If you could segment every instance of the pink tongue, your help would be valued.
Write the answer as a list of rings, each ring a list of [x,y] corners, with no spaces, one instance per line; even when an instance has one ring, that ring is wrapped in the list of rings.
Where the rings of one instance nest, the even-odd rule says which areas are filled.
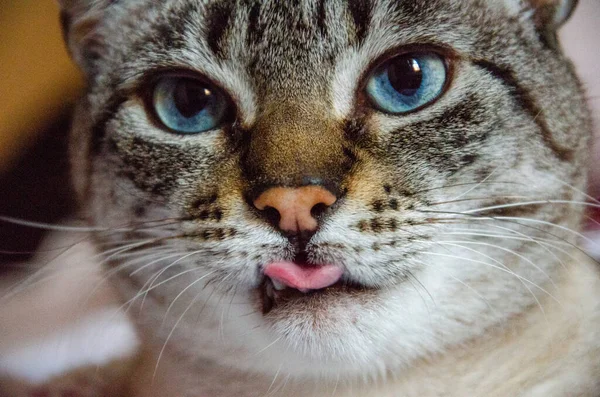
[[[343,273],[342,268],[332,265],[310,266],[302,266],[292,262],[275,262],[266,266],[264,270],[265,275],[291,288],[297,289],[302,291],[307,290],[316,290],[328,287],[339,281]]]

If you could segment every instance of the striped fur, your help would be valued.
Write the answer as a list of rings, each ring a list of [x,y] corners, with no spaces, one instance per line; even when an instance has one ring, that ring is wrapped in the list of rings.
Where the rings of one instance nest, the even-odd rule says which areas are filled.
[[[151,259],[128,267],[126,259],[107,258],[127,301],[151,285],[141,310],[132,310],[150,347],[190,390],[213,396],[264,395],[268,390],[289,396],[294,383],[308,379],[323,396],[338,381],[341,395],[373,385],[398,385],[389,395],[452,395],[468,389],[466,380],[478,372],[456,368],[455,383],[415,389],[423,363],[464,358],[477,345],[491,352],[503,346],[505,324],[521,329],[526,319],[539,319],[539,304],[550,313],[559,313],[552,291],[561,296],[582,280],[565,281],[570,269],[588,268],[573,258],[573,232],[580,226],[584,201],[586,152],[590,137],[590,119],[579,82],[556,40],[556,28],[570,15],[574,1],[469,0],[296,0],[292,1],[212,0],[76,0],[63,2],[63,19],[71,52],[88,77],[88,90],[76,114],[72,138],[73,175],[84,213],[94,225],[112,228],[163,219],[177,219],[166,226],[97,234],[97,242],[117,244],[125,240],[150,241],[135,250]],[[386,57],[408,49],[428,49],[446,55],[452,78],[443,97],[424,110],[399,117],[381,113],[369,106],[363,89],[368,73]],[[145,98],[156,75],[181,70],[208,78],[230,96],[236,116],[221,129],[193,136],[179,136],[163,130],[152,117]],[[299,250],[314,263],[337,263],[345,268],[348,280],[369,287],[364,293],[324,295],[322,302],[262,315],[257,296],[261,265],[278,260],[292,260]],[[302,185],[307,177],[319,179],[343,198],[323,214],[318,232],[308,241],[296,242],[281,234],[249,204],[265,185]],[[583,385],[581,396],[593,396],[599,382],[585,372],[598,367],[598,345],[583,337],[564,363],[574,360],[586,368],[561,383]],[[490,388],[507,383],[508,395],[542,395],[547,376],[562,367],[555,357],[521,383],[500,376]],[[598,291],[592,289],[586,320],[597,324]],[[152,252],[161,250],[181,253],[179,260],[159,260]],[[253,385],[242,392],[222,380],[223,376]],[[533,346],[522,354],[529,359],[539,353]],[[576,270],[595,280],[597,273]]]

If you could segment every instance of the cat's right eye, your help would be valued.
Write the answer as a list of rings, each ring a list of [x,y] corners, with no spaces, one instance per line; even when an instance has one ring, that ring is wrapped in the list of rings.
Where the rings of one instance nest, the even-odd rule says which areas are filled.
[[[193,134],[208,131],[216,128],[221,124],[226,113],[228,103],[224,95],[216,88],[201,80],[188,77],[174,76],[167,76],[158,80],[152,95],[152,103],[156,114],[160,120],[166,127],[175,132],[185,134]]]

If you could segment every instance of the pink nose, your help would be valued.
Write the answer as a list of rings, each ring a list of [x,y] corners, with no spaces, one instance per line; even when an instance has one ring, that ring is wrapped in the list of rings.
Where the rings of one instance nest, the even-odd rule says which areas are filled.
[[[315,231],[318,225],[317,221],[311,212],[315,206],[320,204],[328,207],[334,204],[337,200],[336,196],[323,187],[311,185],[297,188],[278,187],[272,188],[262,193],[254,202],[254,206],[261,211],[269,207],[274,209],[280,214],[279,228],[285,232],[296,233],[304,231]]]

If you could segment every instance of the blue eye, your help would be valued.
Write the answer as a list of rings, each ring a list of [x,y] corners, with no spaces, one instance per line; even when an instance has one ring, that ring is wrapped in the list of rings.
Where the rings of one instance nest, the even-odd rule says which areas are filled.
[[[184,134],[191,134],[204,132],[213,129],[221,124],[226,112],[227,102],[220,92],[206,83],[192,78],[171,76],[160,79],[154,88],[153,97],[153,105],[157,115],[165,126],[174,131]]]
[[[422,107],[432,102],[440,96],[444,89],[447,77],[446,64],[442,57],[433,53],[419,53],[398,56],[386,62],[376,70],[367,83],[366,92],[373,104],[382,111],[394,114],[402,114],[410,112]]]

